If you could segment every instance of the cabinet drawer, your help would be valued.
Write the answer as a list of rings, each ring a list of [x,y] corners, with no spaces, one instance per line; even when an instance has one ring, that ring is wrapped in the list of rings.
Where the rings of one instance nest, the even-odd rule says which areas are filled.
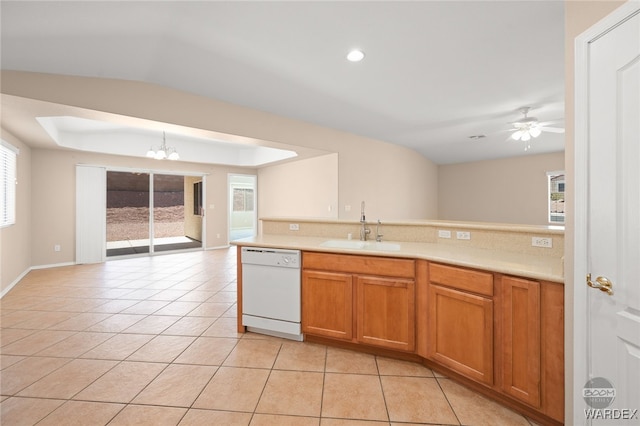
[[[429,281],[435,283],[454,288],[488,296],[492,296],[494,292],[493,285],[493,274],[456,267],[441,265],[442,264],[429,263]]]
[[[392,258],[372,256],[346,255],[338,254],[309,252],[303,252],[303,269],[309,269],[358,274],[389,276],[401,278],[415,278],[415,261],[411,259]]]

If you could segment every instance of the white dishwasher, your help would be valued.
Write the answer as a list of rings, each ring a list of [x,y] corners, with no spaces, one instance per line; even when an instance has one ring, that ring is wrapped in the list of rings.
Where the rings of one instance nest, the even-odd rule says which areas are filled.
[[[242,323],[249,331],[281,337],[299,341],[303,340],[301,328],[301,255],[299,250],[292,250],[250,247],[243,247],[241,251],[242,273]]]

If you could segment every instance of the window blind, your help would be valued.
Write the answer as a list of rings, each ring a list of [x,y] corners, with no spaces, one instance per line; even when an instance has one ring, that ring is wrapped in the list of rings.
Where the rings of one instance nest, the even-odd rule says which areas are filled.
[[[17,148],[1,140],[0,147],[0,227],[8,226],[15,223],[16,215],[16,187],[17,155],[19,151]]]

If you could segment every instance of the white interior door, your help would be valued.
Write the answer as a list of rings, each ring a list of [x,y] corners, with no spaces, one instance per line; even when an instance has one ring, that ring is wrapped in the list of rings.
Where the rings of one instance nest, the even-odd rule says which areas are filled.
[[[584,383],[583,389],[574,389],[576,400],[582,397],[584,410],[574,412],[575,423],[608,424],[640,424],[640,323],[640,12],[639,3],[634,2],[634,9],[619,22],[604,29],[590,41],[587,50],[588,106],[587,162],[586,187],[586,275],[576,269],[576,285],[587,286],[589,273],[592,287],[583,287],[586,291],[586,375],[576,378],[575,384]],[[577,173],[576,182],[577,193],[581,183]],[[580,325],[576,324],[576,333],[580,332]],[[576,234],[581,231],[576,223]],[[576,137],[576,146],[582,142]],[[578,351],[574,357],[583,356]]]

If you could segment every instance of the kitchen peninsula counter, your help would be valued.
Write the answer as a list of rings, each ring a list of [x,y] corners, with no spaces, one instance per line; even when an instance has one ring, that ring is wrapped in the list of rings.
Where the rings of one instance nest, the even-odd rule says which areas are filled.
[[[397,249],[381,249],[375,248],[375,241],[370,241],[371,247],[361,248],[328,247],[323,245],[330,241],[335,241],[340,239],[323,237],[268,234],[264,234],[253,237],[232,241],[231,245],[242,246],[277,248],[332,253],[419,259],[459,266],[486,270],[499,273],[559,283],[564,283],[563,268],[563,260],[557,257],[547,256],[538,256],[527,253],[515,252],[504,250],[469,247],[458,244],[453,245],[442,243],[391,241],[383,241],[389,245],[398,245]]]

